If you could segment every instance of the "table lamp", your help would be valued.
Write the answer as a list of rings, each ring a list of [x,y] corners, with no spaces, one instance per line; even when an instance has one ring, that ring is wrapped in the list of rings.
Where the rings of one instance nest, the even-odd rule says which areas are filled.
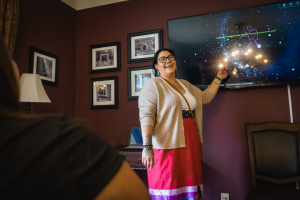
[[[33,113],[32,112],[31,105],[32,102],[47,103],[51,103],[51,102],[45,91],[41,80],[40,75],[36,74],[23,73],[21,76],[20,81],[20,102],[28,102],[26,113],[29,114]]]

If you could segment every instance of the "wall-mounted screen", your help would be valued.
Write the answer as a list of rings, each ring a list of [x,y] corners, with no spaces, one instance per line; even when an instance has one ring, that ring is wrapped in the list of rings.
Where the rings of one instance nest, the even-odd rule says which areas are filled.
[[[216,75],[219,67],[225,66],[228,70],[230,77],[227,83],[220,85],[224,87],[241,87],[296,83],[300,83],[300,1],[293,1],[250,8],[178,19],[168,20],[168,30],[169,48],[175,52],[177,64],[177,78],[183,78],[200,88],[206,88],[212,81]]]

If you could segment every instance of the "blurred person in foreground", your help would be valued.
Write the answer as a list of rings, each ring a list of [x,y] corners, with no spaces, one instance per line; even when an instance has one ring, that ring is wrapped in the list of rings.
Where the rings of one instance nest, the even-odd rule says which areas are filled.
[[[99,200],[127,199],[134,200],[147,200],[151,199],[146,188],[143,183],[113,147],[109,145],[102,139],[86,127],[72,120],[66,114],[58,114],[46,117],[28,116],[23,113],[19,101],[19,72],[17,66],[8,55],[7,50],[1,37],[0,40],[0,156],[0,200],[18,199],[43,200],[53,199],[57,200],[61,199],[84,200],[94,199]]]

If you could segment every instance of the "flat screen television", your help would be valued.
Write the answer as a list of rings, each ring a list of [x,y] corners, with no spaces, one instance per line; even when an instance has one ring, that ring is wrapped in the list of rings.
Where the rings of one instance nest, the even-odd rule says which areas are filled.
[[[283,84],[300,83],[300,1],[292,1],[236,10],[170,20],[168,22],[168,32],[169,48],[175,52],[177,64],[177,70],[176,77],[187,80],[193,84],[200,88],[207,88],[216,75],[219,68],[223,66],[227,68],[230,76],[226,83],[221,84],[222,87],[234,88]]]

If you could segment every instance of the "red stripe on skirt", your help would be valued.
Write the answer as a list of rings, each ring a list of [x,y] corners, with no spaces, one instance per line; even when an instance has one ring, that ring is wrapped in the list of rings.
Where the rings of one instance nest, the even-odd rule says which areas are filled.
[[[200,185],[203,183],[202,174],[201,156],[199,142],[199,137],[197,132],[197,128],[196,124],[194,120],[190,118],[183,118],[184,127],[184,131],[185,137],[186,147],[182,148],[172,149],[154,149],[154,162],[155,164],[151,171],[149,168],[147,169],[148,179],[148,184],[150,189],[155,189],[166,190],[175,189],[187,186],[191,186]]]

